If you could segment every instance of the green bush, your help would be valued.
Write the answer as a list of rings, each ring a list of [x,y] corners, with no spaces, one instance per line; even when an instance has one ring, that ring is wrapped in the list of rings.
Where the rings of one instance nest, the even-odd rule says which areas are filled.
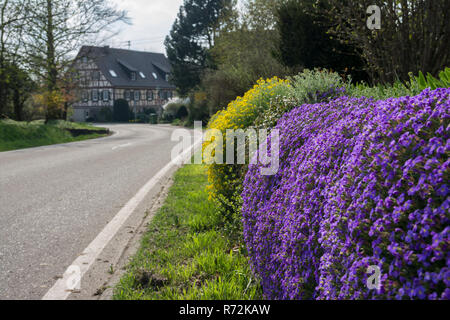
[[[290,111],[295,107],[305,104],[312,104],[322,102],[327,102],[345,93],[345,89],[346,83],[339,74],[325,70],[315,69],[317,70],[306,70],[288,80],[290,85],[285,95],[280,95],[274,96],[268,108],[259,116],[255,122],[255,126],[265,128],[273,128],[284,114]]]
[[[163,121],[171,123],[175,120],[181,120],[187,118],[189,114],[187,108],[185,104],[180,102],[172,102],[167,105],[164,110],[162,117]]]
[[[415,96],[427,88],[434,90],[438,88],[446,88],[450,87],[450,68],[446,68],[444,71],[440,72],[440,79],[436,79],[429,72],[426,77],[421,71],[417,77],[410,74],[410,80],[407,84],[397,81],[393,84],[381,84],[374,86],[370,86],[364,83],[355,84],[347,83],[347,95],[354,97],[365,97],[372,98],[376,100],[385,100],[391,98],[396,98],[404,96]]]
[[[181,105],[178,109],[177,113],[176,114],[176,118],[179,119],[185,119],[188,115],[188,111],[186,107],[187,106]]]
[[[212,117],[208,125],[208,129],[216,129],[221,131],[224,136],[224,148],[226,148],[226,131],[229,129],[241,129],[245,130],[253,126],[259,115],[269,108],[275,96],[286,96],[289,89],[289,83],[285,80],[275,77],[267,80],[260,79],[257,83],[251,90],[247,91],[243,97],[239,97],[230,103],[226,109],[219,112]],[[223,219],[224,228],[231,233],[238,234],[241,228],[240,217],[239,211],[240,211],[241,200],[242,182],[247,171],[247,165],[241,165],[215,164],[208,165],[208,174],[209,184],[208,189],[212,200],[214,200]],[[205,141],[203,148],[203,158],[206,163],[212,163],[214,159],[215,155],[206,153],[207,148],[215,143],[214,141]]]
[[[210,118],[210,116],[208,104],[208,100],[204,99],[199,100],[195,99],[195,95],[190,96],[190,101],[187,107],[188,107],[188,113],[189,113],[187,121],[189,125],[193,125],[195,120],[196,121],[202,121],[203,125],[207,125]]]
[[[426,89],[427,88],[434,90],[438,88],[446,88],[450,87],[450,68],[445,68],[445,70],[439,73],[440,80],[433,77],[430,73],[428,73],[426,78],[423,73],[419,71],[419,76],[415,78],[415,79],[418,84],[421,91]]]
[[[108,107],[104,107],[100,110],[99,115],[99,120],[103,122],[109,122],[113,121],[114,117],[113,116],[113,111]]]
[[[353,84],[349,83],[346,88],[348,96],[359,98],[363,97],[372,98],[375,100],[385,100],[389,98],[398,98],[404,96],[414,96],[420,93],[419,87],[415,81],[411,81],[409,84],[405,84],[397,80],[394,84],[390,84],[371,86],[365,83]]]

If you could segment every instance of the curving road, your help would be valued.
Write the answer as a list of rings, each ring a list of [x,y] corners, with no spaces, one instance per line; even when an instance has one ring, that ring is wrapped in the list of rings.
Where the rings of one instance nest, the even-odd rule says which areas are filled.
[[[138,191],[142,186],[169,162],[172,148],[176,143],[171,141],[171,134],[177,128],[169,126],[127,125],[107,125],[116,134],[106,138],[81,142],[0,153],[0,299],[40,299],[54,284],[56,280],[102,230],[118,212]],[[148,199],[158,191],[154,190]]]

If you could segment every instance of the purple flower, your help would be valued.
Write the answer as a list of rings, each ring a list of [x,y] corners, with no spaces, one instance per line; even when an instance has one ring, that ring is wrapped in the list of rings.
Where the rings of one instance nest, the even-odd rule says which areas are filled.
[[[448,158],[450,151],[450,89],[424,90],[419,96],[380,101],[342,97],[325,103],[300,106],[284,116],[276,127],[281,131],[280,170],[276,176],[268,177],[260,175],[259,165],[251,166],[244,182],[243,209],[244,236],[254,271],[258,273],[267,299],[450,299],[449,280],[450,215],[449,210],[450,201],[447,183],[450,178],[450,162]],[[382,290],[370,290],[367,286],[368,266],[379,266],[382,273]]]

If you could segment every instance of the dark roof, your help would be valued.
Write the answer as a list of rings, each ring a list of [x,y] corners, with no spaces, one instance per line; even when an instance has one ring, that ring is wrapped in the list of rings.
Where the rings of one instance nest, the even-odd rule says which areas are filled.
[[[94,60],[99,68],[107,79],[114,86],[128,88],[137,88],[158,87],[162,89],[175,89],[175,87],[166,81],[166,75],[171,72],[171,67],[169,61],[163,54],[155,53],[103,47],[83,46],[77,58],[86,56]],[[131,80],[130,72],[136,72],[136,81]],[[111,69],[118,75],[114,78],[110,73]],[[145,78],[140,77],[140,71],[144,74]],[[154,78],[153,74],[157,74],[157,79]]]

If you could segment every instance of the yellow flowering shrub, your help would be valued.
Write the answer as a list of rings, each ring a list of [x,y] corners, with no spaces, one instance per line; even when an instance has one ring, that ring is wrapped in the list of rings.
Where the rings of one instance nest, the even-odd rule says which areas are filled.
[[[226,130],[231,129],[237,130],[242,129],[244,130],[253,126],[255,121],[260,114],[270,107],[271,102],[280,96],[284,96],[288,95],[289,85],[288,81],[275,77],[267,80],[260,79],[252,89],[245,93],[243,97],[239,97],[228,105],[227,109],[218,112],[209,122],[208,129],[216,129],[221,131],[223,136],[224,154],[226,149]],[[242,165],[210,164],[208,172],[210,198],[217,201],[226,213],[235,213],[239,211],[240,203],[240,189],[242,185],[242,180],[247,170],[247,166]],[[204,159],[207,164],[216,154],[206,154],[205,149],[212,144],[216,142],[212,141],[206,141],[203,146],[204,155]]]

